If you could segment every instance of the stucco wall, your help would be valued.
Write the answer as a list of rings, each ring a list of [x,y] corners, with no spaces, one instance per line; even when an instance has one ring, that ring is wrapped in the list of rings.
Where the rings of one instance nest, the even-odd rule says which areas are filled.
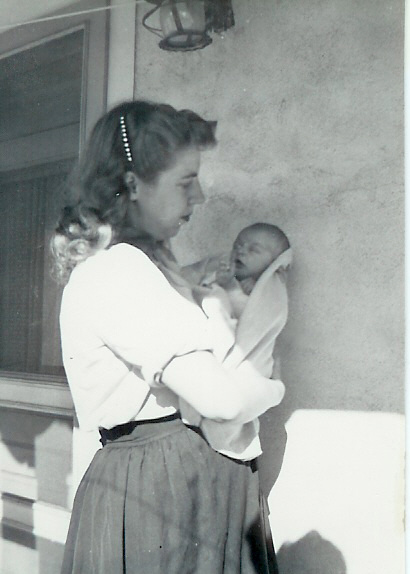
[[[276,222],[287,232],[295,252],[295,262],[290,281],[291,309],[289,322],[282,340],[282,367],[287,386],[287,408],[319,408],[401,411],[403,404],[403,183],[402,86],[403,14],[400,0],[321,0],[284,2],[279,0],[233,0],[236,26],[219,37],[214,35],[212,45],[195,53],[169,53],[156,48],[157,38],[139,26],[137,32],[136,96],[167,101],[179,107],[191,107],[209,118],[218,119],[219,148],[205,155],[201,176],[208,199],[176,240],[177,251],[185,262],[229,246],[241,226],[259,220]]]
[[[158,49],[156,36],[137,26],[136,96],[166,101],[178,107],[189,107],[218,122],[219,148],[204,155],[201,175],[208,202],[197,209],[190,225],[183,229],[173,245],[184,263],[228,247],[241,227],[257,220],[270,221],[280,225],[290,238],[296,256],[290,279],[290,319],[280,342],[282,375],[288,390],[283,404],[265,417],[263,432],[267,453],[262,462],[265,486],[270,489],[283,465],[277,489],[291,514],[295,491],[282,484],[298,468],[300,485],[305,471],[310,475],[310,483],[324,493],[327,468],[333,486],[328,498],[314,498],[317,509],[335,499],[344,501],[345,515],[330,537],[345,557],[349,573],[382,570],[383,559],[371,570],[371,554],[379,543],[364,536],[365,524],[393,521],[393,539],[380,541],[386,548],[400,548],[400,504],[402,417],[382,414],[403,412],[403,247],[404,225],[403,192],[403,6],[401,0],[294,0],[233,0],[236,26],[220,36],[214,35],[212,46],[192,53],[169,53]],[[326,465],[331,446],[312,445],[312,451],[324,455],[310,462],[294,447],[311,431],[317,439],[327,433],[337,442],[344,464],[336,468]],[[376,474],[373,462],[384,456],[367,429],[380,428],[379,419],[390,440],[385,446],[392,457],[388,480],[378,482],[368,499]],[[343,487],[356,471],[362,479],[354,501],[367,499],[355,518],[356,508]],[[348,521],[361,525],[352,535],[361,541],[356,554],[345,540]],[[363,514],[378,500],[389,500],[395,498],[394,508],[387,503],[380,515]],[[289,542],[293,529],[286,530],[281,522],[277,527],[278,539]],[[318,556],[317,538],[309,538],[311,557]],[[343,427],[351,421],[349,443],[344,442]],[[386,571],[393,567],[386,554]],[[294,539],[305,540],[299,530]],[[332,565],[336,571],[337,551]],[[138,7],[140,19],[144,8]]]

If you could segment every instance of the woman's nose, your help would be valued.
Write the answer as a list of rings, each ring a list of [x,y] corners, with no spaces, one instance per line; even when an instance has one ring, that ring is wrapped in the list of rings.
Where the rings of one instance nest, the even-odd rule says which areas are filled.
[[[195,185],[191,187],[191,193],[189,199],[190,204],[193,205],[200,204],[204,203],[205,199],[205,197],[203,193],[202,188],[198,180]]]

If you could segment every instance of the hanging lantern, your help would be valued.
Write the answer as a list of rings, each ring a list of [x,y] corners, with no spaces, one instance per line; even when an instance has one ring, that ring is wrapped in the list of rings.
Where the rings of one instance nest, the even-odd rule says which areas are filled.
[[[145,28],[161,37],[159,45],[163,50],[178,51],[190,51],[200,49],[210,44],[212,40],[207,33],[207,24],[205,16],[205,11],[204,0],[147,0],[151,3],[156,4],[155,8],[149,11],[143,18],[142,23]],[[148,18],[154,14],[159,9],[159,15],[160,29],[148,26],[146,22]]]

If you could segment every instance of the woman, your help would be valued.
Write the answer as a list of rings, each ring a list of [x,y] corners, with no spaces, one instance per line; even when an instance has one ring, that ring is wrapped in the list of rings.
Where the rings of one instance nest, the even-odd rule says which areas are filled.
[[[77,200],[63,211],[53,242],[57,271],[66,284],[63,295],[60,320],[64,363],[80,426],[90,430],[99,428],[103,447],[96,454],[79,487],[74,504],[62,570],[63,574],[160,574],[269,573],[277,570],[264,507],[260,505],[258,477],[252,465],[235,461],[212,450],[197,429],[184,426],[178,412],[178,399],[184,399],[205,418],[246,423],[283,399],[283,383],[262,378],[246,362],[240,371],[227,372],[212,353],[213,346],[207,319],[178,272],[178,266],[165,244],[189,219],[196,204],[205,201],[198,180],[201,151],[215,144],[215,123],[206,121],[189,110],[178,111],[170,106],[136,101],[117,106],[98,121],[70,184]]]

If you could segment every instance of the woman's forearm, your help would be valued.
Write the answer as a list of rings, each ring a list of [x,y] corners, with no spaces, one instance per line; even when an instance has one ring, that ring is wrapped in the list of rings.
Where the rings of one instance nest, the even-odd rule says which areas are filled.
[[[280,403],[284,394],[284,386],[281,381],[267,379],[258,374],[254,368],[249,363],[245,362],[235,370],[226,370],[210,352],[196,352],[180,357],[174,358],[164,370],[162,377],[163,383],[191,405],[204,417],[217,420],[229,420],[241,423],[247,422],[255,418],[270,408]]]
[[[240,423],[245,423],[254,419],[270,408],[279,405],[283,398],[285,393],[285,387],[282,381],[278,379],[269,379],[258,374],[249,362],[244,361],[234,372],[235,376],[235,382],[240,402],[239,410],[234,420]]]

